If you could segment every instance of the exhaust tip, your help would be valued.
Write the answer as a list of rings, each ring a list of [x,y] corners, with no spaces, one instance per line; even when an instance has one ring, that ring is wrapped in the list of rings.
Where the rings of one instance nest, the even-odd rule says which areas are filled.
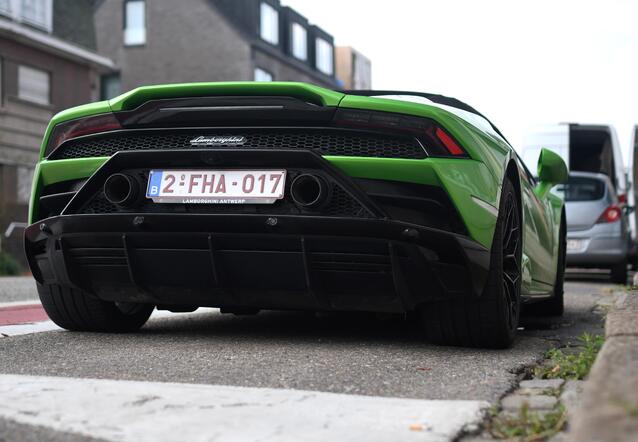
[[[315,175],[307,174],[303,174],[296,177],[291,184],[291,197],[295,204],[301,207],[308,208],[312,208],[320,206],[326,199],[327,195],[327,187],[323,178]]]
[[[139,184],[134,178],[128,175],[120,173],[116,173],[108,177],[104,185],[104,194],[106,199],[112,204],[125,207],[133,204],[137,199],[139,192]]]

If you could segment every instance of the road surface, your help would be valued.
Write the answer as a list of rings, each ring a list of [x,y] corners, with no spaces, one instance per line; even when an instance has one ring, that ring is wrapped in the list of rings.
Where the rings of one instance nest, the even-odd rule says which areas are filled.
[[[561,319],[525,320],[513,349],[496,351],[431,346],[420,338],[416,325],[393,318],[351,314],[319,316],[303,313],[263,312],[256,316],[238,317],[209,309],[190,314],[155,314],[141,332],[130,336],[64,332],[38,317],[34,324],[10,325],[21,308],[20,323],[33,307],[24,305],[35,301],[33,290],[25,289],[24,280],[0,282],[0,332],[8,336],[0,339],[0,440],[86,440],[85,435],[101,440],[329,440],[451,440],[462,430],[479,422],[487,408],[517,384],[526,368],[533,366],[551,346],[573,342],[584,332],[602,333],[600,317],[592,313],[597,301],[609,295],[613,286],[596,274],[580,274],[566,284],[566,313]]]

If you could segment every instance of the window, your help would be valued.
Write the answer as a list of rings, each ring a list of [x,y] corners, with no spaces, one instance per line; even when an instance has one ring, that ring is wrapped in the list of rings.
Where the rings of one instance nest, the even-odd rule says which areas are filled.
[[[305,28],[301,24],[294,22],[292,25],[292,53],[294,57],[298,59],[303,61],[307,60],[307,32]]]
[[[353,65],[354,69],[353,80],[353,89],[366,90],[371,90],[371,65],[370,61],[366,58],[355,53],[353,53]]]
[[[262,39],[274,45],[279,44],[279,16],[276,9],[268,3],[262,2],[260,6],[260,35]]]
[[[48,32],[52,32],[52,16],[53,0],[0,0],[0,14],[8,16],[17,21],[26,23],[32,26],[37,27]]]
[[[20,99],[46,105],[50,104],[50,76],[48,72],[21,65],[18,68],[18,96]]]
[[[37,26],[46,30],[51,31],[52,27],[51,21],[52,17],[52,0],[21,0],[21,17],[23,21],[32,25]]]
[[[108,100],[113,98],[121,94],[121,82],[120,73],[104,75],[101,78],[101,100]]]
[[[268,82],[273,81],[273,75],[267,71],[260,68],[255,68],[254,75],[254,79],[255,81]]]
[[[11,4],[11,0],[0,0],[0,14],[10,16],[12,12]]]
[[[325,74],[329,75],[333,75],[333,46],[327,41],[321,38],[316,38],[316,65],[317,69]]]
[[[555,192],[563,197],[566,202],[571,202],[594,201],[602,199],[605,194],[605,182],[599,179],[582,177],[570,176],[568,182],[560,185],[555,188]]]
[[[144,0],[127,0],[125,4],[124,31],[124,45],[142,45],[146,43],[146,9]]]

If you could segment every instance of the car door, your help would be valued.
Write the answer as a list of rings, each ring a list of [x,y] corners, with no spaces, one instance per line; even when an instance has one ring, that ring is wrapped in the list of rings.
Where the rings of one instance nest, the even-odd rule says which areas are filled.
[[[549,197],[540,198],[535,194],[536,180],[519,158],[520,166],[525,171],[521,175],[521,188],[522,194],[524,226],[523,245],[523,253],[529,261],[532,283],[531,289],[535,291],[544,291],[548,289],[547,285],[553,286],[556,273],[554,251],[555,245],[553,209]]]

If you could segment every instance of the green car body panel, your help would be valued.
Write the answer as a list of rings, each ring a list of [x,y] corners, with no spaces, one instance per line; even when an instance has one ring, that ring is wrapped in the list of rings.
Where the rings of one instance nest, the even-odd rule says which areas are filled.
[[[559,232],[563,207],[562,200],[547,191],[561,177],[551,176],[537,184],[528,177],[521,162],[510,145],[500,136],[477,127],[458,115],[440,106],[408,102],[396,99],[350,95],[302,83],[275,82],[271,83],[234,82],[182,84],[140,87],[111,100],[84,105],[61,112],[53,117],[46,131],[41,148],[41,160],[35,170],[34,182],[29,214],[30,224],[38,220],[38,201],[43,187],[65,181],[91,177],[110,158],[104,157],[52,160],[45,159],[45,150],[53,130],[58,124],[85,117],[131,110],[150,100],[223,95],[234,96],[291,96],[316,105],[349,109],[378,111],[427,118],[433,120],[451,134],[468,154],[468,158],[445,158],[407,159],[339,156],[323,156],[335,167],[352,178],[387,180],[436,186],[446,192],[464,223],[470,238],[489,250],[494,236],[502,185],[507,174],[511,174],[520,193],[524,231],[523,239],[522,296],[545,296],[551,293],[556,277]]]

